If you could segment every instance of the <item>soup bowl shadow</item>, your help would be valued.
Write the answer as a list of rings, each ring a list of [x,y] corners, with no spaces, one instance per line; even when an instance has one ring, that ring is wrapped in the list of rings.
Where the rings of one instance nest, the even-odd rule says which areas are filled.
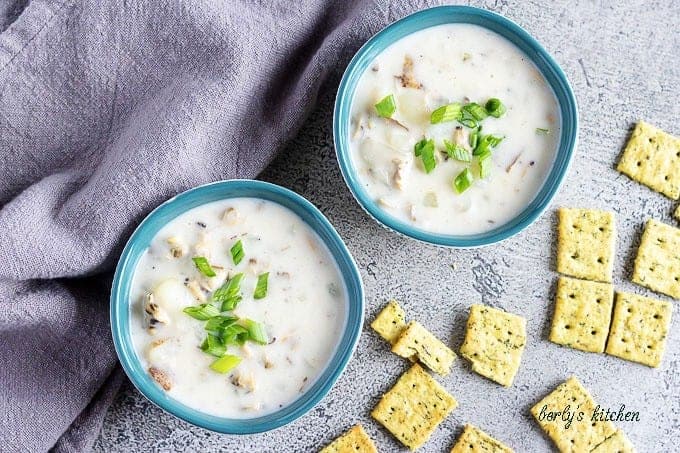
[[[395,22],[383,29],[366,42],[350,61],[340,83],[334,108],[333,128],[334,142],[338,162],[345,182],[359,204],[368,214],[385,227],[410,238],[436,245],[460,248],[478,247],[492,244],[512,237],[530,225],[544,212],[559,189],[568,171],[577,142],[578,134],[578,111],[576,99],[564,72],[550,54],[523,28],[501,15],[482,9],[464,6],[440,6],[419,11]],[[377,56],[393,43],[406,36],[423,29],[444,24],[471,24],[480,26],[499,34],[519,48],[542,73],[557,99],[561,122],[560,135],[555,159],[545,181],[531,202],[512,220],[484,233],[466,235],[453,235],[429,232],[398,219],[383,210],[364,188],[353,164],[350,147],[351,109],[353,97],[361,76]]]
[[[121,365],[134,386],[150,401],[176,417],[199,427],[226,434],[251,434],[273,430],[294,421],[312,409],[326,395],[343,372],[355,349],[363,325],[364,291],[359,271],[350,253],[341,238],[323,214],[312,204],[300,195],[275,184],[252,180],[231,180],[216,182],[191,189],[176,196],[161,204],[146,217],[132,234],[121,255],[115,272],[110,299],[110,317],[113,340]],[[344,325],[336,347],[328,363],[311,387],[291,404],[269,414],[241,419],[220,417],[204,413],[177,401],[160,388],[144,368],[134,348],[130,326],[131,288],[135,269],[140,259],[159,230],[179,215],[191,209],[211,202],[242,197],[247,197],[267,200],[288,208],[300,217],[325,243],[338,266],[347,294]]]

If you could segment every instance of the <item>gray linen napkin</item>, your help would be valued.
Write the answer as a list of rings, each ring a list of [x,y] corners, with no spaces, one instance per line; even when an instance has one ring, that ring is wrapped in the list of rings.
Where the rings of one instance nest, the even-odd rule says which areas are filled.
[[[15,0],[0,2],[0,332],[0,451],[80,451],[89,449],[122,377],[112,345],[108,320],[108,296],[112,269],[128,235],[143,216],[159,203],[184,189],[214,180],[255,177],[298,129],[322,88],[333,90],[338,74],[363,41],[387,23],[423,6],[426,2],[391,2],[387,0],[215,1]]]

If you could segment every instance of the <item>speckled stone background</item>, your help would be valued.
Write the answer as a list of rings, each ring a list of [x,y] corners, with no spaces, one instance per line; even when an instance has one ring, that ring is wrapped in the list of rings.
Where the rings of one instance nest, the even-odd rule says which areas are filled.
[[[675,312],[663,365],[656,370],[608,356],[579,352],[546,341],[553,309],[556,206],[605,208],[616,212],[619,237],[614,278],[616,288],[666,299],[630,283],[631,265],[644,223],[650,216],[673,224],[674,203],[613,170],[634,121],[642,117],[680,136],[680,3],[674,0],[660,1],[591,2],[563,0],[551,2],[474,1],[470,4],[499,12],[523,26],[553,54],[570,79],[580,106],[581,127],[577,152],[563,188],[542,218],[518,236],[501,244],[478,250],[451,250],[424,245],[392,234],[379,226],[358,207],[343,182],[335,160],[331,129],[334,86],[329,89],[298,136],[261,178],[289,187],[307,197],[326,214],[348,245],[361,270],[366,289],[366,317],[369,322],[388,298],[399,298],[411,318],[418,319],[456,350],[462,343],[469,304],[481,302],[522,315],[528,320],[528,342],[515,384],[508,390],[471,372],[468,362],[458,359],[450,376],[439,379],[461,404],[436,431],[421,451],[449,451],[466,421],[479,426],[520,452],[552,451],[552,445],[528,413],[531,406],[571,374],[577,375],[602,406],[618,409],[621,404],[640,413],[640,422],[618,422],[641,452],[678,452],[680,439],[680,301],[674,301]],[[239,437],[214,434],[182,422],[146,401],[130,384],[126,384],[106,418],[95,451],[235,451],[268,452],[315,451],[355,423],[362,422],[381,451],[404,450],[391,435],[368,416],[371,409],[409,364],[391,353],[386,346],[366,325],[353,360],[327,397],[307,415],[280,430],[264,434]]]

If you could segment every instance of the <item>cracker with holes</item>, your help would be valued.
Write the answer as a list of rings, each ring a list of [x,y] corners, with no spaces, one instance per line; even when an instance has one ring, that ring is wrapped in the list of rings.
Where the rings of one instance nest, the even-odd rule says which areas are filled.
[[[620,172],[660,193],[676,200],[680,197],[680,139],[673,136],[641,120],[636,126],[626,147],[617,168]]]
[[[625,293],[617,293],[612,323],[606,350],[607,353],[624,359],[637,362],[652,367],[658,367],[661,363],[671,320],[672,306],[669,302],[657,300],[637,295]]]
[[[330,444],[321,450],[320,453],[377,453],[377,450],[374,444],[361,425],[356,425],[341,436],[336,439]]]
[[[559,219],[558,236],[557,271],[563,274],[582,279],[605,282],[612,282],[612,277],[616,235],[614,213],[598,210],[570,208],[560,208],[558,212]]]
[[[450,452],[453,453],[513,453],[513,450],[490,436],[481,430],[469,424],[466,424],[463,432]]]
[[[526,320],[519,316],[497,309],[483,305],[476,304],[471,306],[467,326],[466,336],[460,351],[463,356],[472,362],[472,370],[485,377],[505,386],[511,386],[520,365],[521,358],[526,342]]]
[[[595,448],[591,453],[634,453],[635,450],[632,444],[623,431],[619,429],[613,435],[609,437]]]
[[[431,370],[445,376],[449,373],[452,365],[456,357],[455,353],[419,323],[415,321],[411,321],[393,345],[392,352],[404,358],[415,358]]]
[[[575,377],[571,377],[565,382],[561,384],[552,392],[531,408],[531,413],[543,429],[553,441],[561,452],[589,452],[615,433],[616,429],[610,421],[592,421],[591,418],[596,407],[596,403],[587,391]],[[579,421],[575,416],[569,425],[561,416],[549,416],[558,412],[562,414],[567,411],[584,413],[583,419]]]
[[[406,327],[405,317],[405,313],[395,300],[388,301],[388,303],[378,315],[371,324],[371,326],[382,338],[391,343],[394,343]]]
[[[613,286],[608,283],[593,282],[565,277],[561,277],[558,281],[556,296],[556,302],[550,336],[550,341],[558,344],[589,352],[604,352],[605,346],[610,324],[614,293]]]
[[[635,261],[632,281],[653,290],[680,299],[680,230],[652,219],[647,223]]]
[[[438,426],[458,404],[456,400],[419,365],[415,364],[399,378],[397,382],[381,399],[371,413],[372,417],[382,424],[388,430],[401,442],[413,451],[423,445]]]

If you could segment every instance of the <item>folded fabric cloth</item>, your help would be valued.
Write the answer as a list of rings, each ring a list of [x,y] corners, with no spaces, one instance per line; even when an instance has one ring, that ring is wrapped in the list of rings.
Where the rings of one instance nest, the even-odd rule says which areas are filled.
[[[90,448],[123,375],[116,366],[108,319],[108,298],[112,269],[128,235],[145,214],[162,201],[190,187],[221,179],[255,177],[299,128],[322,88],[334,90],[338,75],[360,44],[386,24],[424,5],[428,2],[391,2],[387,0],[154,1],[74,0],[13,0],[0,7],[0,263],[0,451],[82,451]]]

